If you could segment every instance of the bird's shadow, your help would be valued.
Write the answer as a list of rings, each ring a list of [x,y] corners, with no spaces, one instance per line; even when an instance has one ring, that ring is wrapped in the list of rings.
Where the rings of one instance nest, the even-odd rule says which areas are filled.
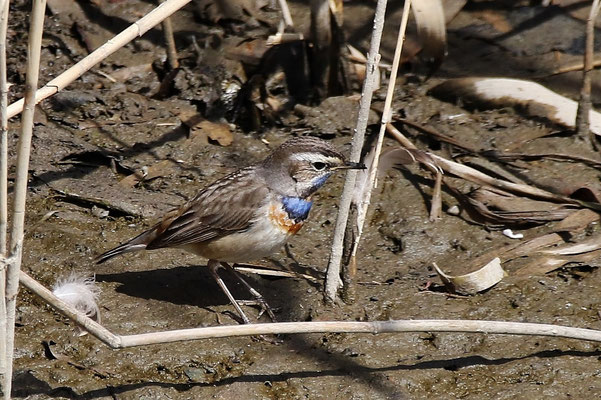
[[[175,304],[207,307],[231,304],[214,280],[208,268],[200,265],[196,266],[179,266],[171,268],[132,272],[96,273],[96,282],[112,282],[121,284],[116,288],[116,292],[130,296],[145,299],[150,299],[169,302]],[[261,293],[272,307],[276,306],[277,295],[273,289],[276,286],[267,279],[255,276],[244,275],[244,279],[254,288]],[[230,272],[220,268],[219,273],[236,300],[252,299],[249,293]]]

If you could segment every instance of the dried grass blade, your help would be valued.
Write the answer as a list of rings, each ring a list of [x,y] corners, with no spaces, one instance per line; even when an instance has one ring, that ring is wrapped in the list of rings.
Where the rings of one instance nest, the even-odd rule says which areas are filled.
[[[557,256],[553,255],[534,258],[530,263],[515,272],[514,275],[522,276],[527,275],[542,275],[562,267],[585,265],[593,261],[601,259],[601,250],[597,250],[577,255],[573,255]]]
[[[579,243],[573,244],[569,244],[552,249],[546,250],[542,250],[539,252],[545,254],[558,255],[570,255],[586,253],[594,251],[601,249],[601,234],[599,234]]]

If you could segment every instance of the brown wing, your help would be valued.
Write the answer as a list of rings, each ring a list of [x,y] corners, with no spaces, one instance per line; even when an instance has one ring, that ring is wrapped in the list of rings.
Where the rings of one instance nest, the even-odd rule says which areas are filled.
[[[245,230],[250,226],[257,210],[261,208],[268,196],[270,190],[264,185],[248,184],[254,181],[254,169],[243,169],[216,182],[206,188],[193,199],[180,209],[167,215],[154,229],[154,238],[148,244],[146,248],[151,249],[166,247],[175,247],[209,240],[224,236],[237,231]]]

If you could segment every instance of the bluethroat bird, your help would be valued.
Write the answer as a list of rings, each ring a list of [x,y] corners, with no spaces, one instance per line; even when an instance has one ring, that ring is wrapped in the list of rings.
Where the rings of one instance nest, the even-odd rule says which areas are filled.
[[[246,282],[228,263],[249,262],[269,255],[282,247],[291,236],[298,232],[307,218],[312,205],[310,196],[323,185],[334,171],[342,169],[364,169],[364,164],[348,162],[343,155],[327,142],[313,137],[297,137],[289,140],[277,148],[264,161],[241,169],[220,179],[204,188],[193,198],[178,209],[169,212],[153,227],[121,245],[99,256],[96,263],[101,263],[115,256],[138,250],[150,250],[169,247],[184,249],[207,259],[211,274],[237,311],[245,324],[250,321],[239,305],[250,303],[235,300],[218,273],[220,267],[230,270],[255,298],[254,304],[259,304],[274,321],[275,316],[261,295]]]

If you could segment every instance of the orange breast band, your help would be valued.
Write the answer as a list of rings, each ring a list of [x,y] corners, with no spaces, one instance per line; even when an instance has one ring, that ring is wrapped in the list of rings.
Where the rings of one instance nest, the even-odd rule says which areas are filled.
[[[269,212],[269,217],[272,222],[280,229],[285,232],[291,235],[296,234],[300,230],[303,225],[303,222],[296,223],[288,217],[288,213],[281,208],[274,204],[271,204]]]

